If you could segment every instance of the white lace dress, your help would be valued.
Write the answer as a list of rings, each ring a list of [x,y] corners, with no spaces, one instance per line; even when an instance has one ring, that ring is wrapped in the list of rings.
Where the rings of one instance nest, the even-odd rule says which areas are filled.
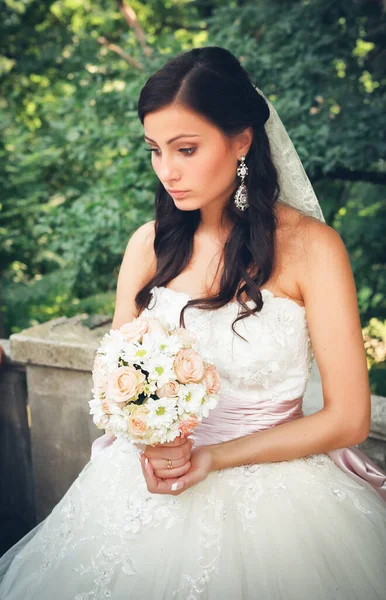
[[[0,588],[0,600],[309,600],[386,600],[386,503],[369,484],[352,479],[325,453],[288,461],[241,466],[213,472],[202,482],[177,496],[152,494],[147,491],[136,448],[117,439],[88,463],[62,499],[47,518],[8,552],[0,562],[0,573],[4,575]],[[223,384],[224,410],[215,409],[196,431],[195,443],[214,443],[249,433],[269,425],[271,416],[288,404],[295,417],[306,388],[313,358],[305,310],[290,299],[277,297],[263,289],[264,307],[260,313],[238,322],[235,326],[247,342],[232,334],[231,325],[237,313],[237,305],[232,303],[212,312],[190,307],[185,313],[186,327],[195,330],[210,347]],[[153,288],[154,304],[142,314],[161,315],[174,324],[189,296],[161,287]]]

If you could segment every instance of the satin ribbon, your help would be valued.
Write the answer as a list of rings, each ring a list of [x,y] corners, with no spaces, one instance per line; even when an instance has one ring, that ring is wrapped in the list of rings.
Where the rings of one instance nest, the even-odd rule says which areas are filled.
[[[208,418],[204,419],[190,435],[193,440],[195,446],[207,445],[219,443],[261,431],[304,416],[302,408],[302,397],[293,400],[276,402],[268,401],[260,401],[256,404],[248,406],[243,406],[231,396],[222,395],[216,407],[210,411]],[[386,474],[363,452],[355,447],[351,446],[325,452],[343,472],[356,481],[369,483],[386,503]],[[91,460],[102,450],[112,444],[117,439],[106,434],[96,440],[92,445]]]

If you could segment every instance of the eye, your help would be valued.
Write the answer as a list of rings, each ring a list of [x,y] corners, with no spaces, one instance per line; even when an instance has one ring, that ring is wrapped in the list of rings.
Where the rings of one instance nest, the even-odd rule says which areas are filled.
[[[187,155],[188,156],[192,155],[195,152],[196,148],[180,148],[179,151]]]
[[[157,156],[157,154],[158,150],[154,148],[146,148],[145,150],[152,153],[153,152],[155,152]]]
[[[192,148],[180,148],[179,151],[187,156],[191,156],[195,152],[196,148],[190,147]],[[154,152],[157,157],[159,154],[159,150],[155,148],[146,148],[146,151],[154,153],[152,152]]]

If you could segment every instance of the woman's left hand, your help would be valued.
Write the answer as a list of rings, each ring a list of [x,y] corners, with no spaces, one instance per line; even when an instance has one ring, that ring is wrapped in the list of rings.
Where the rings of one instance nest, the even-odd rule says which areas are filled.
[[[195,485],[206,478],[212,469],[212,455],[208,446],[203,446],[192,449],[190,461],[191,465],[189,470],[185,474],[180,477],[176,478],[163,479],[156,477],[150,461],[146,458],[144,454],[140,454],[140,460],[148,491],[152,493],[178,495],[190,487]]]

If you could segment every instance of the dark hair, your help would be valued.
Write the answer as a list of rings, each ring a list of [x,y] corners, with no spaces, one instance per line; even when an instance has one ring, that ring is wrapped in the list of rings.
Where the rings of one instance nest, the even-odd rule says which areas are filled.
[[[141,91],[138,104],[138,115],[142,125],[147,114],[169,105],[179,103],[203,116],[221,130],[224,135],[231,137],[249,127],[253,128],[253,140],[246,157],[246,163],[249,171],[245,181],[248,191],[249,208],[242,212],[235,205],[232,193],[222,215],[233,225],[223,249],[224,266],[218,294],[210,298],[192,299],[182,308],[179,325],[184,326],[184,310],[191,305],[206,309],[220,308],[236,298],[244,309],[232,324],[232,330],[237,321],[262,309],[263,303],[260,287],[271,277],[275,262],[274,236],[277,223],[274,207],[280,191],[276,169],[272,161],[269,142],[264,126],[270,114],[268,104],[253,86],[247,73],[233,54],[224,48],[214,46],[195,49],[181,53],[167,62],[164,66],[149,78]],[[184,211],[177,209],[172,198],[158,181],[155,200],[155,234],[154,247],[157,263],[156,274],[137,294],[135,299],[139,312],[150,304],[152,286],[164,286],[186,268],[192,256],[194,234],[200,222],[200,210]],[[244,293],[257,304],[252,310],[240,297]]]

